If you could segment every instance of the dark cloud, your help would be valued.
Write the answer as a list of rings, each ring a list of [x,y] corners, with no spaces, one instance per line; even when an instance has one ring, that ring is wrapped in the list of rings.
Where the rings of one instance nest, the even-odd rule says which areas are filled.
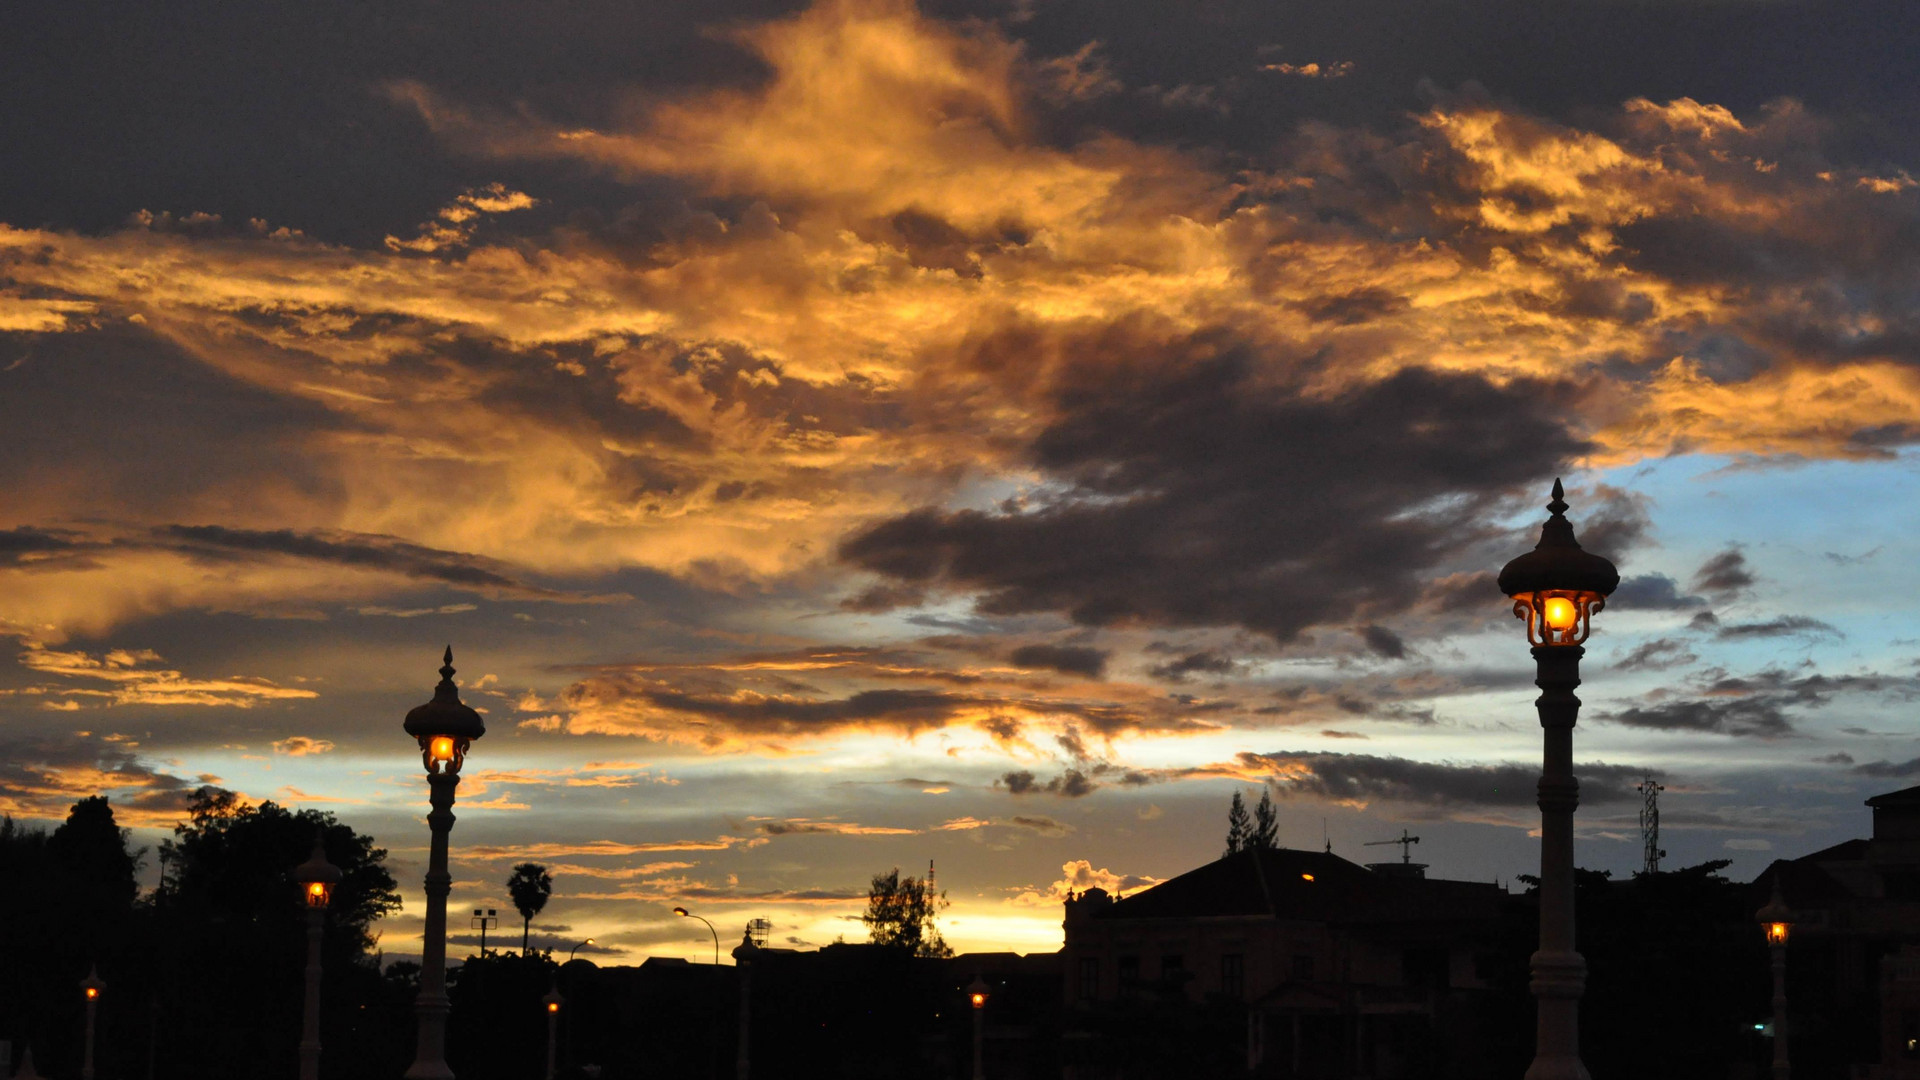
[[[66,530],[52,531],[23,526],[18,528],[0,530],[0,567],[31,566],[37,564],[70,565],[72,556],[94,547],[78,534]]]
[[[1377,800],[1443,809],[1478,807],[1522,807],[1535,805],[1538,765],[1506,764],[1477,765],[1421,762],[1395,757],[1341,753],[1274,752],[1239,754],[1240,767],[1265,775],[1266,781],[1278,794],[1363,802]],[[1584,804],[1630,801],[1636,797],[1633,786],[1647,775],[1646,769],[1589,762],[1575,767]]]
[[[1844,752],[1836,752],[1831,754],[1821,756],[1810,759],[1813,763],[1832,765],[1851,766],[1856,763],[1852,755]]]
[[[1681,593],[1675,580],[1663,574],[1651,573],[1624,579],[1607,602],[1609,610],[1674,610],[1703,606],[1706,602],[1704,598]]]
[[[1053,418],[1027,449],[1033,463],[1068,486],[1071,494],[1022,512],[918,510],[858,532],[840,546],[842,559],[901,583],[974,591],[979,610],[992,616],[1059,610],[1082,624],[1241,625],[1287,642],[1315,624],[1348,622],[1356,613],[1404,611],[1423,595],[1419,575],[1480,534],[1497,498],[1553,470],[1582,445],[1564,426],[1564,388],[1522,381],[1499,386],[1475,377],[1411,370],[1328,397],[1308,397],[1258,378],[1252,356],[1229,342],[1196,337],[1147,353],[1138,328],[1115,327],[1102,339],[1057,343],[1071,357],[1050,393]],[[988,354],[1017,346],[1009,341],[983,347],[979,364],[1010,362]]]
[[[1855,774],[1880,779],[1909,778],[1920,774],[1920,757],[1899,763],[1883,760],[1859,764],[1852,769]]]
[[[1722,639],[1734,639],[1790,636],[1794,635],[1844,637],[1843,633],[1829,623],[1806,616],[1780,616],[1772,619],[1748,623],[1720,624],[1715,631],[1715,637]]]
[[[1041,782],[1032,771],[1024,770],[1008,771],[996,782],[996,786],[1004,786],[1010,794],[1017,796],[1033,794],[1046,794],[1069,798],[1078,798],[1089,794],[1098,789],[1099,785],[1078,769],[1067,769],[1061,775]]]
[[[1226,675],[1232,673],[1236,666],[1233,659],[1212,650],[1204,650],[1184,655],[1172,661],[1149,668],[1149,673],[1155,677],[1175,681],[1184,681],[1188,676],[1196,674]]]
[[[1742,551],[1735,547],[1730,547],[1707,559],[1696,572],[1692,585],[1693,589],[1725,596],[1740,592],[1752,586],[1756,580],[1749,567]]]
[[[1794,729],[1780,702],[1770,698],[1677,701],[1642,707],[1634,707],[1608,714],[1602,714],[1599,719],[1634,727],[1671,731],[1709,732],[1737,736],[1775,738],[1790,734]]]
[[[1017,667],[1029,669],[1048,669],[1097,679],[1103,674],[1110,654],[1104,650],[1081,646],[1062,646],[1039,643],[1018,647],[1010,655],[1011,662]]]
[[[1599,720],[1655,730],[1711,733],[1772,739],[1796,733],[1788,710],[1818,708],[1840,693],[1893,693],[1911,697],[1912,681],[1871,674],[1838,676],[1814,675],[1796,677],[1776,669],[1745,676],[1716,675],[1700,686],[1698,696],[1651,703],[1597,716]]]
[[[1638,644],[1629,654],[1614,664],[1615,669],[1623,671],[1644,670],[1662,670],[1691,663],[1697,659],[1696,654],[1681,640],[1674,638],[1660,638]]]
[[[1008,823],[1014,827],[1031,831],[1048,836],[1066,836],[1074,831],[1072,826],[1043,815],[1016,815],[1008,818]]]
[[[328,530],[251,530],[212,525],[168,525],[155,530],[156,537],[203,557],[280,555],[399,575],[461,587],[528,597],[554,598],[563,594],[521,583],[506,574],[501,563],[479,556],[424,547],[395,537]]]
[[[1374,624],[1369,624],[1360,629],[1360,636],[1370,651],[1381,657],[1389,659],[1404,659],[1408,653],[1403,639],[1395,632],[1385,627]]]

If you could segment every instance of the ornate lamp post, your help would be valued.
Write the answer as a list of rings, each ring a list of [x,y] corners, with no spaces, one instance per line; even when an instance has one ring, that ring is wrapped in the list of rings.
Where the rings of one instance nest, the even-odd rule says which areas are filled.
[[[977,974],[967,988],[971,1007],[973,1023],[973,1063],[972,1080],[985,1080],[983,1048],[983,1017],[991,987]]]
[[[95,1080],[94,1057],[97,1003],[106,984],[98,977],[97,965],[90,965],[88,976],[79,983],[86,1001],[85,1037],[81,1075],[82,1080]]]
[[[1763,928],[1770,951],[1773,983],[1772,1011],[1773,1015],[1773,1040],[1771,1073],[1774,1080],[1790,1080],[1787,1034],[1786,955],[1792,913],[1783,900],[1779,879],[1776,873],[1771,900],[1756,912],[1756,917]]]
[[[548,1038],[546,1062],[545,1080],[555,1080],[556,1072],[556,1034],[560,1011],[565,999],[558,991],[557,984],[553,984],[549,992],[542,1000],[548,1020]]]
[[[739,1035],[736,1059],[736,1080],[750,1080],[750,1024],[751,978],[752,966],[760,949],[754,940],[752,930],[744,931],[741,944],[733,949],[731,953],[735,960],[740,983]]]
[[[445,1025],[450,1006],[445,984],[446,903],[452,881],[448,868],[448,837],[455,820],[452,810],[459,772],[472,741],[484,735],[484,722],[478,713],[459,700],[449,645],[432,700],[408,712],[403,729],[418,741],[429,785],[431,845],[429,869],[425,877],[426,909],[420,987],[416,1000],[418,1039],[415,1062],[404,1075],[409,1080],[452,1080],[454,1074],[444,1060]]]
[[[305,973],[305,996],[302,1040],[299,1046],[300,1080],[318,1080],[321,1049],[320,1032],[320,995],[322,972],[321,949],[325,918],[333,888],[343,877],[341,869],[327,860],[321,840],[317,835],[312,852],[307,862],[296,867],[292,873],[293,880],[301,884],[306,910],[308,952]]]
[[[1616,568],[1606,559],[1582,550],[1567,519],[1562,484],[1556,479],[1537,548],[1509,562],[1498,577],[1499,588],[1514,601],[1513,612],[1525,622],[1537,669],[1536,685],[1543,691],[1535,704],[1544,733],[1543,771],[1537,790],[1542,819],[1539,901],[1540,946],[1531,959],[1532,991],[1537,1000],[1536,1056],[1525,1075],[1526,1080],[1590,1080],[1579,1056],[1578,1003],[1584,988],[1586,964],[1574,947],[1573,815],[1578,803],[1578,786],[1572,770],[1572,736],[1580,704],[1573,691],[1580,685],[1579,666],[1592,615],[1599,612],[1620,581]]]

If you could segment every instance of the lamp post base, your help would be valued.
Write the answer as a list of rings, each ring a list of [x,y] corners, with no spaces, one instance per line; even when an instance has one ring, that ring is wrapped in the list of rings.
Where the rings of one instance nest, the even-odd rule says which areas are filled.
[[[1537,1057],[1525,1073],[1525,1080],[1591,1080],[1589,1073],[1577,1056],[1555,1056],[1553,1057]]]

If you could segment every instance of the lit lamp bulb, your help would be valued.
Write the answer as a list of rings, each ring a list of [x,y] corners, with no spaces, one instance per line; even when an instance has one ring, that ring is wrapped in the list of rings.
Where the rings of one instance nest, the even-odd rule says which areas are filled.
[[[99,990],[94,987],[90,986],[85,989],[85,996],[89,1001],[96,1000],[99,995]]]
[[[1546,625],[1555,631],[1563,633],[1570,630],[1575,626],[1579,612],[1573,601],[1565,597],[1554,596],[1546,599],[1543,608],[1543,617]]]
[[[1768,924],[1767,935],[1769,943],[1783,944],[1788,940],[1789,924],[1784,922],[1773,922]]]
[[[450,761],[454,755],[454,741],[451,737],[443,736],[437,736],[430,743],[430,754],[435,760],[443,762]]]
[[[549,1001],[546,1006],[547,1010],[550,1014],[557,1013],[560,1009],[560,1004],[557,1002]]]
[[[983,1008],[986,1000],[986,995],[982,993],[975,993],[971,995],[971,1003],[974,1008]]]

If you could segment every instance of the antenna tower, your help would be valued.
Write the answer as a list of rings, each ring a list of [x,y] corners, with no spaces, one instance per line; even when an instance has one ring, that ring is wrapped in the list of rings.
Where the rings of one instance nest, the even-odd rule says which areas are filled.
[[[1659,861],[1666,853],[1660,847],[1658,794],[1665,788],[1649,775],[1636,789],[1644,794],[1644,801],[1639,818],[1644,850],[1643,872],[1650,874],[1659,873]]]

